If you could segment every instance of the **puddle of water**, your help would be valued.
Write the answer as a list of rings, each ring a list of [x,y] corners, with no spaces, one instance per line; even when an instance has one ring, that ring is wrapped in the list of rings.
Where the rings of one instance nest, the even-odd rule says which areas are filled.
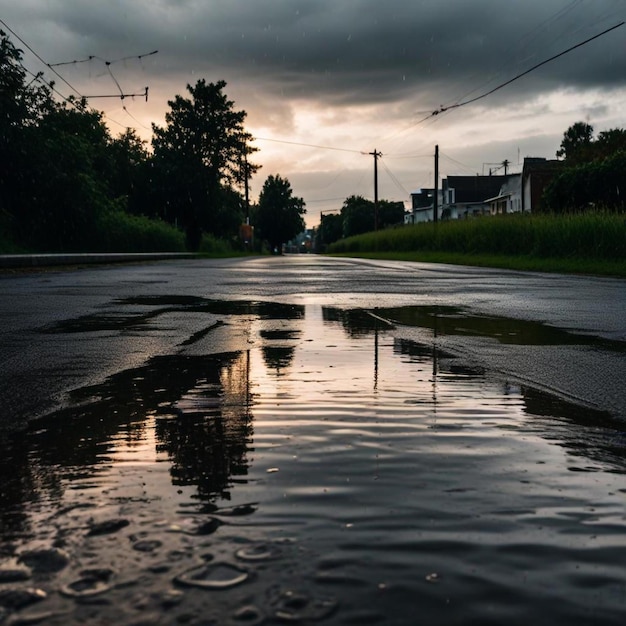
[[[219,315],[225,329],[244,326],[254,340],[249,350],[210,354],[179,353],[156,357],[141,367],[123,371],[99,385],[75,391],[71,406],[35,423],[1,444],[0,557],[0,623],[84,624],[95,623],[279,624],[284,623],[407,624],[417,620],[431,624],[622,623],[626,602],[623,564],[626,558],[626,432],[608,415],[573,405],[542,392],[494,378],[427,344],[398,338],[393,324],[412,324],[438,331],[544,341],[543,330],[521,331],[464,318],[459,311],[423,309],[360,311],[243,302],[229,303],[174,298],[135,298],[118,306],[145,307],[153,319],[164,310]],[[192,341],[194,346],[214,330],[209,323]],[[76,332],[81,325],[57,327],[54,332]]]
[[[379,308],[374,310],[376,314],[391,324],[413,326],[429,329],[435,336],[463,336],[492,338],[504,344],[521,345],[590,345],[621,352],[626,351],[626,346],[622,342],[571,332],[539,322],[494,316],[476,316],[456,307],[436,306],[414,306],[397,308]]]

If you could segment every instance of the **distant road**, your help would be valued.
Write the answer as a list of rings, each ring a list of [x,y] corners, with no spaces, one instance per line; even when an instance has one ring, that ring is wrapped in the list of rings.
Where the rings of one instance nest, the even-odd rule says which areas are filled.
[[[63,403],[67,391],[97,382],[117,372],[140,365],[154,355],[173,353],[184,342],[217,320],[183,310],[193,298],[275,301],[285,303],[367,309],[408,306],[458,307],[476,317],[496,316],[535,322],[569,331],[577,336],[570,341],[557,334],[541,342],[509,342],[463,333],[436,337],[441,347],[504,377],[520,380],[626,418],[626,402],[623,385],[626,368],[626,280],[544,274],[445,265],[329,258],[310,255],[287,256],[232,259],[179,259],[141,264],[94,266],[71,271],[0,273],[0,426],[18,425]],[[223,332],[233,332],[229,345],[215,345],[215,350],[246,348],[241,337],[226,325]],[[398,326],[394,333],[423,342],[423,329]]]

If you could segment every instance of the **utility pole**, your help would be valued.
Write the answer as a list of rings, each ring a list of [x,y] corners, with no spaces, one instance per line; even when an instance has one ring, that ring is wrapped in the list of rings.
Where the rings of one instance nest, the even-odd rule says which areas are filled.
[[[437,145],[435,146],[434,177],[434,183],[433,206],[433,220],[435,224],[438,222],[438,194],[439,162],[439,146]]]
[[[505,159],[502,163],[503,168],[504,166],[504,173],[505,177],[507,175],[508,167],[510,163],[511,162],[507,159]]]
[[[250,225],[249,204],[249,182],[248,178],[249,174],[247,157],[247,153],[244,153],[244,168],[245,190],[245,196],[246,218],[246,225]]]
[[[372,153],[368,153],[374,157],[374,226],[374,230],[378,230],[378,179],[377,160],[382,154],[375,149]]]

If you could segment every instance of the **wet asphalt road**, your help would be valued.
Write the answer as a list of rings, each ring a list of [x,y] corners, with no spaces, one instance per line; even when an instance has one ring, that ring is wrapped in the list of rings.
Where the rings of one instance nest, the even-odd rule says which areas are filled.
[[[456,332],[439,334],[417,326],[395,325],[398,335],[424,343],[436,341],[440,348],[461,356],[470,364],[482,367],[499,377],[517,380],[626,419],[626,395],[623,382],[626,371],[626,280],[556,275],[442,265],[301,256],[214,260],[178,260],[123,266],[101,266],[79,269],[0,274],[0,429],[23,425],[26,421],[62,406],[71,390],[97,383],[115,373],[141,365],[153,356],[176,353],[188,339],[221,321],[219,315],[194,314],[185,308],[194,298],[330,305],[342,308],[386,309],[405,306],[455,308]],[[536,322],[532,336],[540,334],[542,339],[508,341],[500,331],[489,332],[489,319],[507,319],[512,335],[518,333],[516,321]],[[242,350],[251,339],[237,329],[226,326],[212,339],[212,352]],[[485,321],[478,330],[463,332],[464,317]],[[162,297],[164,306],[154,309]]]

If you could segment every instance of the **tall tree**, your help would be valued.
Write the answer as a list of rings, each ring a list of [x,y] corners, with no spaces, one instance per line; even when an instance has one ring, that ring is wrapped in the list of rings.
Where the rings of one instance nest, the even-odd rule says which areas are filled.
[[[256,225],[261,233],[261,237],[267,241],[271,250],[280,253],[282,249],[282,245],[303,231],[305,227],[303,216],[306,212],[304,200],[294,196],[289,181],[279,176],[270,175],[266,180],[261,191],[256,212]]]
[[[32,192],[33,182],[27,172],[32,153],[37,148],[26,138],[26,130],[37,123],[43,115],[54,107],[49,88],[34,82],[26,83],[26,72],[21,64],[22,52],[16,48],[6,34],[0,29],[0,164],[0,212],[4,211],[13,216],[20,210],[25,192]]]
[[[560,149],[556,153],[556,157],[564,157],[569,164],[574,164],[585,160],[593,138],[593,127],[585,122],[577,122],[566,130],[560,145]]]
[[[159,186],[159,195],[164,206],[164,215],[171,221],[175,220],[187,230],[189,242],[193,248],[199,243],[200,231],[205,230],[219,236],[226,235],[223,224],[232,222],[220,214],[233,203],[224,202],[224,189],[230,190],[241,178],[242,156],[250,154],[256,150],[249,145],[252,136],[244,130],[245,111],[234,111],[234,101],[228,100],[223,90],[227,82],[208,83],[202,78],[195,86],[187,85],[188,98],[177,95],[174,100],[168,102],[170,109],[166,114],[166,124],[163,128],[153,125],[153,140],[155,181]],[[246,174],[249,178],[258,167],[249,163]]]
[[[111,138],[99,112],[88,109],[85,100],[67,105],[57,105],[55,109],[43,117],[37,125],[27,129],[26,136],[29,143],[37,147],[30,158],[27,171],[32,181],[29,197],[24,200],[19,220],[23,239],[37,249],[51,249],[57,251],[86,250],[95,234],[96,217],[114,206],[109,183],[111,176],[111,160],[109,152]]]
[[[149,156],[146,146],[146,142],[139,137],[134,129],[129,128],[111,141],[109,151],[111,163],[110,190],[113,198],[133,198],[137,193],[140,186],[141,169]]]
[[[374,203],[359,195],[354,195],[349,197],[345,200],[341,209],[341,215],[343,219],[343,236],[348,237],[374,230],[375,226],[374,219]]]

